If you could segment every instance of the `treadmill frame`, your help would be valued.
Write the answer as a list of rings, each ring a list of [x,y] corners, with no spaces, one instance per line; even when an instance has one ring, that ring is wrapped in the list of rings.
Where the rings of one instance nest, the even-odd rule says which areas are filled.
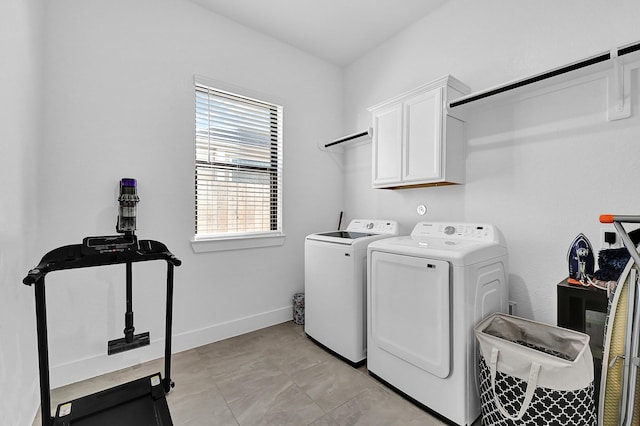
[[[24,279],[23,284],[34,287],[35,297],[40,389],[42,426],[51,426],[57,418],[51,416],[50,384],[46,303],[45,278],[47,273],[59,270],[73,269],[108,265],[127,264],[127,271],[131,269],[132,263],[155,260],[164,260],[167,264],[166,299],[164,378],[162,380],[162,387],[165,394],[169,393],[174,384],[171,380],[171,357],[174,266],[181,266],[181,261],[167,249],[165,245],[157,241],[149,240],[139,240],[134,249],[127,249],[115,248],[88,253],[82,244],[63,246],[51,251],[44,256],[36,268],[32,269]],[[127,280],[131,280],[131,274],[127,274]]]

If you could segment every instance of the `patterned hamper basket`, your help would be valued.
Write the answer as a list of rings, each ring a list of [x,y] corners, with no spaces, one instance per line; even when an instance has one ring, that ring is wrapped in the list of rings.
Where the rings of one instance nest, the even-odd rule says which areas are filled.
[[[486,426],[522,426],[526,425],[573,426],[596,426],[595,406],[593,398],[593,364],[588,335],[504,314],[494,314],[481,322],[474,330],[480,346],[480,383],[482,424]]]
[[[293,294],[293,323],[300,325],[304,325],[304,298],[305,296],[303,292]]]

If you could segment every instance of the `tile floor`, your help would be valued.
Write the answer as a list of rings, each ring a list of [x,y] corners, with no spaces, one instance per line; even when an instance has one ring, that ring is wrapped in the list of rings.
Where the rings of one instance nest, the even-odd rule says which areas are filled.
[[[173,421],[176,426],[235,425],[312,425],[316,426],[335,425],[441,425],[445,424],[388,389],[368,374],[365,367],[356,370],[320,348],[304,336],[303,327],[288,322],[176,354],[172,358],[172,379],[177,385],[167,396]],[[66,401],[163,370],[163,361],[159,359],[53,390],[52,395],[52,408]],[[32,425],[40,426],[39,415]]]

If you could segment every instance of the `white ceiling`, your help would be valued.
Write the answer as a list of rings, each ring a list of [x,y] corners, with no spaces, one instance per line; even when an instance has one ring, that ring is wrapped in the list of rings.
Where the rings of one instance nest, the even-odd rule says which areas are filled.
[[[332,63],[343,66],[349,64],[362,55],[433,11],[448,0],[191,0],[203,7]]]

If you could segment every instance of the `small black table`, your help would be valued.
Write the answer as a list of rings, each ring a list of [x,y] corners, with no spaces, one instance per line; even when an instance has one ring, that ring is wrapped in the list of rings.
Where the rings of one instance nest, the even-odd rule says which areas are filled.
[[[566,279],[557,284],[557,326],[566,328],[585,333],[590,335],[590,347],[592,352],[594,365],[594,401],[598,401],[599,395],[602,366],[602,343],[604,339],[604,330],[599,325],[599,320],[604,321],[608,308],[607,291],[596,288],[569,284]]]

